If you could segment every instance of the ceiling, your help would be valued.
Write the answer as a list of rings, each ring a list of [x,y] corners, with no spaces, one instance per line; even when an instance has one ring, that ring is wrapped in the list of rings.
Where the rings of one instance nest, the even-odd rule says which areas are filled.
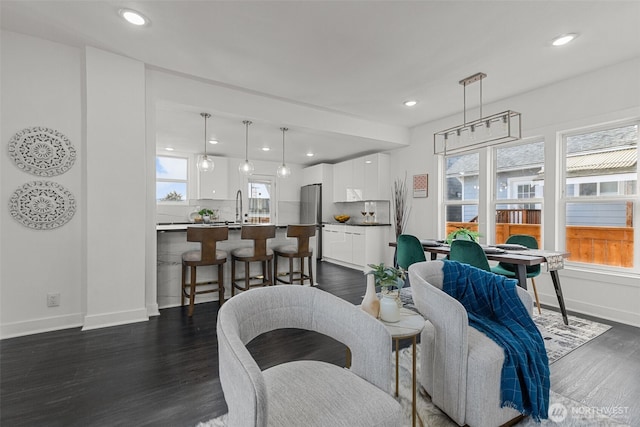
[[[269,1],[1,1],[1,28],[77,46],[89,45],[143,61],[149,65],[272,98],[366,120],[408,128],[462,111],[462,90],[458,80],[480,71],[489,75],[483,82],[483,101],[487,104],[640,55],[640,1],[631,1]],[[328,162],[400,146],[396,143],[322,131],[292,128],[287,134],[287,161],[304,164]],[[206,106],[164,105],[158,108],[158,148],[170,145],[193,152],[202,151],[204,122],[198,113]],[[213,154],[244,158],[245,135],[241,117],[213,116],[208,127],[222,143],[211,147]],[[283,115],[280,123],[256,120],[250,128],[250,158],[265,144],[273,148],[270,153],[259,152],[260,159],[280,160],[282,137],[279,127],[288,122]],[[148,27],[131,27],[116,14],[122,6],[138,10],[152,21]],[[549,44],[553,37],[568,32],[580,33],[578,38],[566,47],[554,48]],[[418,105],[410,109],[401,104],[408,99],[418,99]],[[305,157],[309,149],[317,154],[314,158]],[[478,104],[468,97],[468,108]]]

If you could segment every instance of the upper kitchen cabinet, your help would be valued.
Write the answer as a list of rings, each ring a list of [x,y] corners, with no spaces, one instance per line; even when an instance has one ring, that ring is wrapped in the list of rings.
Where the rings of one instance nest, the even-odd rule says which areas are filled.
[[[362,200],[362,196],[363,188],[355,188],[354,181],[354,160],[342,162],[334,165],[333,172],[334,172],[333,179],[333,201],[338,202],[355,201]]]
[[[342,162],[334,165],[333,187],[334,191],[334,202],[352,202],[366,200],[390,200],[389,163],[389,155],[379,153]]]
[[[329,188],[329,191],[333,191],[333,169],[334,165],[330,164],[323,163],[312,166],[303,169],[302,185],[319,184],[323,184],[324,188]]]
[[[366,156],[362,158],[363,162],[364,176],[364,191],[363,196],[364,200],[389,200],[391,197],[391,187],[389,167],[390,167],[389,155],[380,153],[372,155]]]
[[[210,172],[198,172],[198,199],[229,199],[229,163],[227,158],[210,156],[214,161],[214,169]]]

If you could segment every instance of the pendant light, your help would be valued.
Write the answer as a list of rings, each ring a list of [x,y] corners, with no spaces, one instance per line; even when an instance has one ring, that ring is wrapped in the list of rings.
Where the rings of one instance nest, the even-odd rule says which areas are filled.
[[[281,130],[283,134],[282,151],[282,165],[279,166],[277,170],[277,176],[281,178],[286,178],[290,176],[291,174],[291,169],[285,165],[285,132],[288,131],[288,128],[282,127],[279,129]]]
[[[214,162],[212,158],[207,155],[207,119],[211,117],[211,114],[203,112],[199,114],[204,118],[205,123],[204,130],[204,154],[198,157],[197,165],[197,169],[201,172],[210,172],[214,170]]]
[[[440,154],[445,155],[464,152],[473,149],[481,148],[521,139],[521,114],[511,110],[483,117],[482,86],[482,80],[488,76],[484,73],[477,73],[459,81],[463,88],[463,124],[438,132],[434,134],[434,154]],[[466,86],[479,81],[479,93],[480,97],[479,110],[479,118],[472,121],[467,121]]]
[[[249,125],[253,122],[244,119],[243,124],[245,124],[246,130],[246,142],[245,161],[239,165],[239,170],[242,174],[246,175],[250,175],[254,172],[254,167],[253,163],[248,160],[248,131]]]

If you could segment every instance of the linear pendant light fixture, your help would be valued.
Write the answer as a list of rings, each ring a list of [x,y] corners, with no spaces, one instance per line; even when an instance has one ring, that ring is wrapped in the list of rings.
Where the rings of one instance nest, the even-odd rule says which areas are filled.
[[[253,123],[248,120],[244,120],[243,123],[246,129],[245,161],[239,165],[239,170],[242,174],[246,175],[250,175],[254,172],[254,167],[253,163],[248,160],[248,133],[249,125]]]
[[[487,75],[483,73],[477,73],[459,81],[459,84],[463,85],[463,124],[438,132],[434,134],[434,154],[447,155],[517,140],[521,138],[521,113],[510,110],[484,117],[482,115],[482,81]],[[466,85],[480,81],[480,98],[479,119],[467,122],[466,111]]]
[[[204,118],[205,123],[204,130],[204,154],[199,156],[197,163],[197,169],[201,172],[210,172],[214,170],[214,162],[212,158],[207,155],[207,119],[211,117],[211,114],[203,112],[199,114]]]
[[[280,130],[281,130],[283,135],[282,150],[282,164],[278,167],[277,172],[277,176],[281,178],[286,178],[290,176],[291,174],[291,170],[285,163],[285,133],[289,129],[285,127],[281,127]]]

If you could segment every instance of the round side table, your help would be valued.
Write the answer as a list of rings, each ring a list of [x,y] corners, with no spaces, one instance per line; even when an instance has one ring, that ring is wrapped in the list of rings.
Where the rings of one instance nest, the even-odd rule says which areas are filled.
[[[419,314],[412,310],[401,308],[400,313],[400,321],[392,323],[381,321],[390,333],[395,343],[396,361],[396,371],[395,375],[396,383],[396,397],[398,396],[399,386],[399,341],[403,339],[411,339],[412,341],[412,424],[415,427],[416,421],[416,339],[423,329],[425,324],[425,319]]]

